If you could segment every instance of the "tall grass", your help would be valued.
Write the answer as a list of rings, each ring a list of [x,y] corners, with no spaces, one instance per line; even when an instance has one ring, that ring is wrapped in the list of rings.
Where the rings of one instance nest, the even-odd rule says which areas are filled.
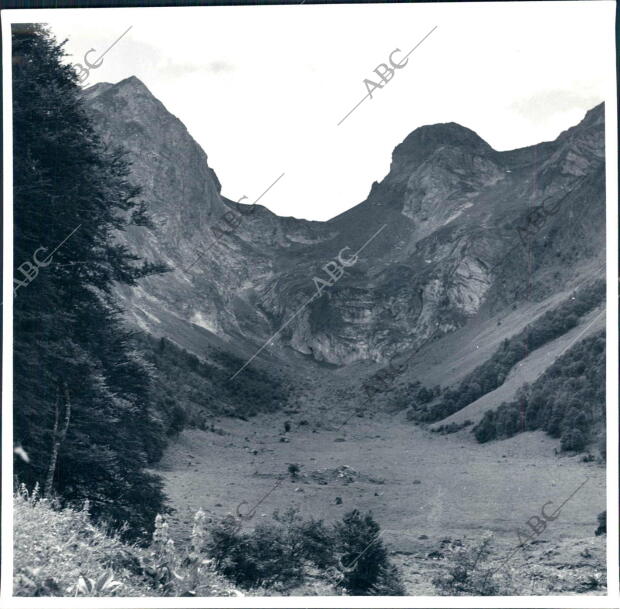
[[[22,484],[14,497],[14,595],[19,596],[145,596],[153,594],[145,580],[135,573],[139,568],[139,561],[133,552],[133,548],[122,543],[114,536],[106,535],[102,529],[90,523],[87,503],[81,511],[68,508],[55,510],[49,500],[40,498],[37,486],[30,494]]]
[[[189,547],[177,549],[168,534],[167,524],[158,516],[152,542],[148,549],[122,543],[118,538],[119,532],[108,531],[91,523],[88,503],[80,510],[65,507],[61,509],[39,495],[38,485],[31,493],[22,484],[14,497],[14,595],[19,596],[221,596],[241,595],[224,578],[214,572],[209,559],[203,554],[204,536],[204,512],[195,515],[194,532]]]

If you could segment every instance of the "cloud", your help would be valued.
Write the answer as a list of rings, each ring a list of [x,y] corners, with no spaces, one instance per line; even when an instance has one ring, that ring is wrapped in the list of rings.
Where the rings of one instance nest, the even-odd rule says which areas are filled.
[[[229,62],[222,60],[216,60],[203,64],[199,64],[190,62],[186,63],[174,62],[163,62],[157,68],[158,73],[169,78],[177,78],[204,73],[215,75],[230,73],[236,71],[236,66]]]
[[[567,112],[588,110],[602,101],[605,96],[592,90],[588,91],[588,87],[583,87],[579,90],[550,89],[539,91],[533,95],[515,101],[510,107],[524,118],[534,123],[542,124],[550,119]]]
[[[210,72],[215,74],[227,72],[231,72],[235,71],[236,67],[232,64],[226,61],[221,60],[217,60],[211,62],[207,64],[205,69]]]

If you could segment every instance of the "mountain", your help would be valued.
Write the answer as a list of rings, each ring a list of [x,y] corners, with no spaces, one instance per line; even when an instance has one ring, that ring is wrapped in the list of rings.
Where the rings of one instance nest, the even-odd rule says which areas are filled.
[[[381,182],[372,184],[366,200],[326,223],[278,217],[261,205],[247,206],[226,199],[204,153],[181,122],[168,111],[135,76],[115,84],[101,83],[84,91],[86,106],[105,141],[128,148],[135,183],[141,184],[153,218],[153,227],[137,227],[120,236],[145,258],[166,262],[172,271],[140,281],[139,287],[118,289],[129,321],[154,336],[163,336],[202,357],[214,344],[247,359],[261,349],[252,366],[268,360],[281,366],[307,359],[339,366],[360,362],[383,362],[396,353],[413,353],[443,336],[532,302],[537,302],[605,273],[604,105],[591,109],[579,124],[562,133],[556,140],[512,151],[496,151],[471,130],[451,122],[417,128],[394,149],[389,173]],[[357,261],[340,270],[337,259],[348,260],[360,249]]]

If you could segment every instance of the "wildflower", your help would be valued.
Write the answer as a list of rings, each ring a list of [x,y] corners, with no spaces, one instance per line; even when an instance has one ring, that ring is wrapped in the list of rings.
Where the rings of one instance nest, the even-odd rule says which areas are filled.
[[[205,540],[205,525],[206,513],[201,509],[199,509],[194,516],[194,521],[191,538],[192,551],[197,557],[202,551]]]

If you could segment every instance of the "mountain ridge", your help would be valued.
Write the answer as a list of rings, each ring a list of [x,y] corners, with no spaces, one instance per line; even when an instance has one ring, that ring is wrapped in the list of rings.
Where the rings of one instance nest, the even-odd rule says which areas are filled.
[[[156,229],[138,228],[123,236],[147,258],[160,258],[176,270],[163,277],[146,278],[138,288],[119,292],[129,320],[151,334],[164,335],[185,347],[194,342],[180,337],[205,330],[232,343],[249,357],[271,336],[275,337],[254,364],[259,365],[263,357],[289,358],[291,352],[325,363],[344,365],[360,360],[382,361],[399,352],[415,349],[489,311],[514,306],[515,284],[533,284],[528,297],[540,298],[569,281],[578,281],[580,265],[604,254],[604,105],[591,109],[580,123],[566,130],[554,141],[510,151],[496,151],[472,130],[450,122],[418,127],[394,148],[390,170],[383,180],[372,185],[366,200],[326,222],[281,218],[260,205],[247,207],[226,198],[205,154],[179,120],[168,112],[138,79],[133,76],[115,85],[103,82],[84,91],[85,102],[105,140],[118,142],[129,149],[135,181],[144,186],[144,198],[150,201]],[[576,178],[584,178],[555,216],[549,216],[535,235],[544,245],[532,268],[525,246],[507,257],[507,239],[512,247],[519,246],[519,229],[542,200],[559,200]],[[331,281],[323,269],[346,247],[353,253],[377,231],[381,233],[366,246],[359,260],[316,299],[295,314],[314,292],[313,277]],[[583,245],[570,269],[553,258],[570,259],[570,242]],[[591,204],[576,214],[592,219],[585,229],[574,221],[575,214],[586,198]]]

